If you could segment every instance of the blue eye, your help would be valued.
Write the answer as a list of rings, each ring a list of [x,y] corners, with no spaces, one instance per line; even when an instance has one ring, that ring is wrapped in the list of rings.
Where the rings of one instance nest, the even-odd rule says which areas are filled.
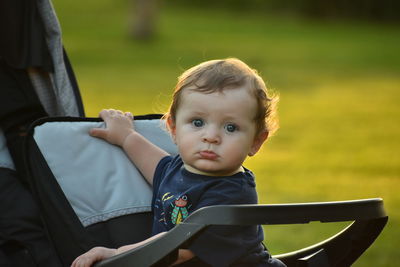
[[[193,126],[199,128],[197,127],[202,127],[204,124],[203,120],[199,119],[193,119],[195,120],[191,120],[193,121],[191,122]]]
[[[239,128],[235,125],[230,123],[231,124],[228,124],[225,126],[225,130],[230,133],[236,132],[235,131]]]

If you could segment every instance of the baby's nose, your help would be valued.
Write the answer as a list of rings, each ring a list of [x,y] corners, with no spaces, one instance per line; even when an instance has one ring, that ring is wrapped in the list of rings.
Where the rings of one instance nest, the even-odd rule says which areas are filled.
[[[203,142],[206,142],[216,144],[220,143],[220,137],[219,133],[217,129],[214,129],[214,127],[209,127],[211,128],[206,129],[204,134],[203,137]]]

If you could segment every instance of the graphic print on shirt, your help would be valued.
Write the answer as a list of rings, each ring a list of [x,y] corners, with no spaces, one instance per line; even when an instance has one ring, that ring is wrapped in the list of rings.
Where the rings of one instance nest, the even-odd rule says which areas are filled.
[[[161,218],[158,220],[167,224],[173,224],[170,226],[176,225],[180,223],[189,216],[189,212],[191,205],[189,203],[187,195],[178,195],[180,194],[175,195],[170,192],[162,194],[161,201],[164,212],[161,213]]]
[[[185,194],[174,201],[174,203],[171,203],[172,207],[173,207],[171,215],[171,222],[175,225],[180,223],[188,216],[187,203],[188,205],[187,197]]]

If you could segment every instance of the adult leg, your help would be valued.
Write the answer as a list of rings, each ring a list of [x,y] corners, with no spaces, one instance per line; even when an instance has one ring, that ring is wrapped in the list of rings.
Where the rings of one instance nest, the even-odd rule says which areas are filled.
[[[27,182],[25,177],[23,153],[23,143],[27,128],[30,123],[36,119],[45,115],[45,113],[31,85],[28,77],[23,70],[16,70],[9,67],[0,59],[0,125],[7,140],[7,145],[14,162],[17,171],[4,168],[0,168],[0,258],[0,263],[11,264],[10,266],[25,266],[54,267],[62,266],[45,232],[40,216],[40,212],[31,194],[23,184]]]
[[[8,258],[7,260],[15,264],[19,262],[16,266],[28,266],[53,267],[62,266],[43,229],[43,226],[39,215],[39,211],[29,191],[24,188],[16,177],[17,173],[12,170],[0,167],[0,236],[3,240],[0,243],[4,243],[0,246],[4,256],[5,254]]]
[[[17,170],[20,174],[19,176],[25,184],[23,151],[23,143],[28,127],[34,120],[47,115],[40,103],[40,102],[31,84],[28,76],[25,70],[21,70],[10,67],[0,58],[0,128],[2,129],[7,141],[8,148]]]

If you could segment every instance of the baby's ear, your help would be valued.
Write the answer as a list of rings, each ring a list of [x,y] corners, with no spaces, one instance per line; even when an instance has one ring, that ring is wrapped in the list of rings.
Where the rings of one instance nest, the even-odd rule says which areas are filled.
[[[267,139],[269,134],[267,130],[264,130],[256,136],[251,147],[249,152],[248,155],[251,156],[255,155],[259,150],[263,144]]]
[[[169,114],[166,119],[166,124],[168,131],[169,131],[174,142],[176,143],[175,139],[176,135],[176,126],[171,116]]]

